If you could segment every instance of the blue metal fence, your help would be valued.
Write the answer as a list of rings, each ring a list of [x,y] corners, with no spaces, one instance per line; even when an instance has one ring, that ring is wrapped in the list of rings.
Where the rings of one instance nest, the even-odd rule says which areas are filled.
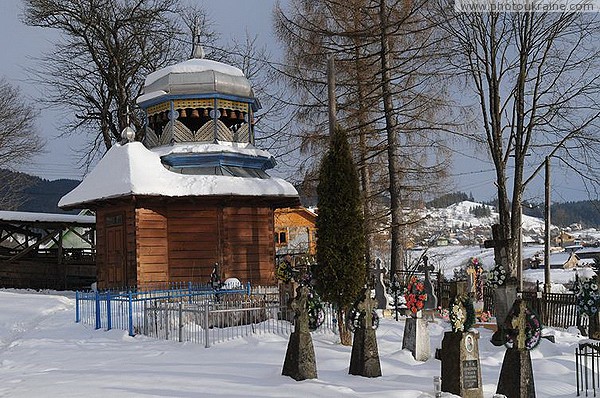
[[[136,288],[129,288],[120,290],[76,292],[76,322],[92,325],[97,329],[109,330],[114,329],[126,330],[131,337],[141,332],[145,319],[145,309],[151,306],[156,306],[163,303],[183,303],[200,305],[206,302],[217,301],[228,295],[237,294],[251,294],[251,287],[248,283],[245,289],[224,289],[214,290],[211,285],[186,283],[186,284],[179,283],[165,286],[159,289],[147,290],[140,290]]]
[[[209,348],[211,344],[254,334],[271,333],[288,336],[293,330],[294,314],[287,303],[280,303],[278,287],[251,287],[249,283],[245,289],[215,290],[209,285],[180,284],[167,286],[160,289],[140,291],[136,289],[128,289],[99,292],[76,292],[76,322],[84,323],[105,330],[116,329],[128,331],[130,337],[139,334],[161,339],[202,344]],[[321,333],[337,333],[337,324],[335,312],[330,305],[324,305],[323,324],[314,332]]]

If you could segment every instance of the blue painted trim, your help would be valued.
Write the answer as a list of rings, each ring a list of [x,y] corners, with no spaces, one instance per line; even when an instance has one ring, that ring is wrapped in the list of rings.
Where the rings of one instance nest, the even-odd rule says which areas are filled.
[[[244,154],[234,153],[223,153],[173,154],[166,155],[161,157],[162,163],[169,166],[178,168],[193,167],[211,167],[230,166],[254,169],[267,170],[275,167],[275,162],[274,158],[258,157]]]
[[[106,304],[107,308],[106,312],[107,316],[107,330],[111,330],[112,329],[111,304],[110,292],[107,292],[106,297]]]
[[[101,308],[100,301],[100,297],[98,292],[95,292],[95,329],[100,329],[101,327],[101,313],[100,315]]]
[[[141,108],[145,109],[151,106],[168,101],[171,101],[181,99],[219,99],[236,101],[243,102],[250,104],[252,108],[255,112],[262,108],[260,102],[256,99],[251,99],[247,97],[243,97],[218,93],[207,93],[203,94],[191,94],[181,95],[183,94],[171,95],[167,94],[162,96],[156,97],[147,101],[142,102],[138,104]]]

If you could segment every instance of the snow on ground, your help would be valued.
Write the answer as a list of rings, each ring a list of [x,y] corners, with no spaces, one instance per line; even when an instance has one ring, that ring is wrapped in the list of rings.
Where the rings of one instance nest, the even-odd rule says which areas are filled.
[[[289,397],[406,397],[425,398],[433,396],[432,377],[440,374],[441,362],[433,358],[435,348],[440,346],[446,324],[439,320],[430,324],[432,358],[425,362],[416,362],[409,352],[401,349],[405,320],[382,319],[377,333],[383,377],[372,379],[348,375],[351,347],[340,346],[334,334],[313,336],[317,361],[318,379],[298,382],[281,374],[287,343],[286,337],[265,334],[218,344],[208,349],[199,345],[155,340],[143,336],[129,337],[125,331],[97,331],[89,326],[74,323],[74,294],[40,294],[31,292],[0,290],[0,397]],[[551,330],[557,340],[555,344],[544,339],[532,353],[537,397],[573,397],[576,393],[574,350],[581,337],[574,332]],[[505,349],[492,346],[489,342],[491,331],[481,328],[480,351],[484,397],[489,398],[494,394]]]

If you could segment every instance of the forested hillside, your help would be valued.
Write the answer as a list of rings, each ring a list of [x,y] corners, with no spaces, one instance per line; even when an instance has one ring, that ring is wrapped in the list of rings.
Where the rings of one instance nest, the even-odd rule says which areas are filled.
[[[4,169],[0,169],[0,195],[3,197],[12,197],[11,203],[4,203],[1,210],[12,210],[38,212],[53,213],[66,213],[58,208],[57,204],[61,197],[78,185],[80,181],[75,180],[63,179],[51,181],[22,173],[17,173]],[[76,213],[79,211],[70,211],[69,213]]]

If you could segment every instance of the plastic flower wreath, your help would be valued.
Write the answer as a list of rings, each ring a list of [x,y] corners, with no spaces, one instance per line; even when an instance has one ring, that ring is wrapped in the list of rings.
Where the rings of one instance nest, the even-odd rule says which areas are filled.
[[[424,283],[420,281],[417,277],[413,275],[410,279],[407,288],[405,295],[406,305],[409,310],[413,316],[416,316],[417,312],[423,309],[424,303],[427,299],[427,295],[425,292],[425,288]]]
[[[351,332],[355,332],[358,329],[369,328],[374,330],[378,328],[379,324],[379,317],[374,307],[371,311],[371,325],[364,324],[366,323],[365,318],[367,314],[365,309],[362,304],[366,294],[370,299],[371,295],[370,289],[364,288],[350,309],[346,317],[346,324],[348,328]]]
[[[589,316],[592,316],[597,313],[599,309],[600,293],[598,283],[594,279],[587,278],[580,280],[578,285],[577,298],[577,304],[578,310],[580,314],[585,314]]]
[[[534,311],[526,305],[525,307],[525,349],[530,350],[534,349],[539,343],[541,339],[542,325],[538,317]],[[513,324],[513,320],[519,316],[520,308],[520,304],[517,299],[513,305],[506,318],[504,326],[505,336],[505,346],[508,348],[514,347],[518,339],[519,330]]]
[[[449,318],[453,333],[454,332],[467,332],[474,324],[476,319],[475,312],[471,298],[464,295],[460,295],[453,299],[450,305],[449,314]]]
[[[505,268],[501,264],[497,264],[487,273],[487,282],[489,286],[493,288],[497,288],[504,285],[506,281],[507,277]]]

